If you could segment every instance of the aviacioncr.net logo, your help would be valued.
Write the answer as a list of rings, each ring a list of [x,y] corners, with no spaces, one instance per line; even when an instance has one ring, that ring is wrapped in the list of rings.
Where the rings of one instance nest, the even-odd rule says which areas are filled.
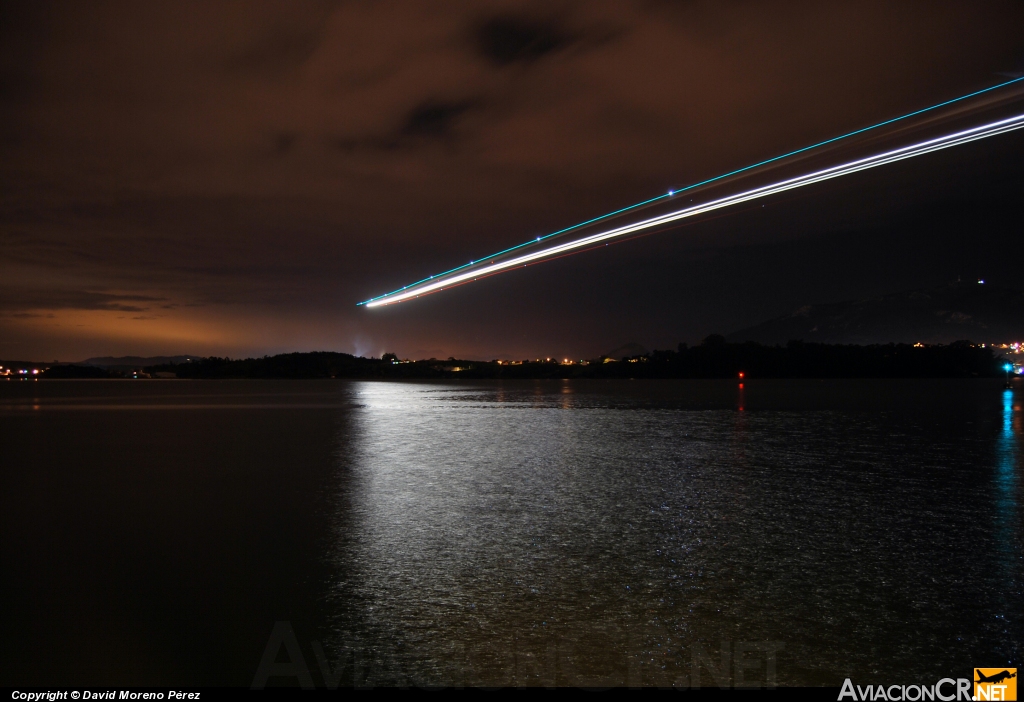
[[[853,684],[848,677],[844,682],[837,701],[848,699],[858,702],[875,702],[883,700],[889,702],[918,702],[922,700],[929,702],[936,700],[943,702],[972,702],[971,686],[972,680],[964,678],[944,678],[931,685],[872,685],[862,686]]]

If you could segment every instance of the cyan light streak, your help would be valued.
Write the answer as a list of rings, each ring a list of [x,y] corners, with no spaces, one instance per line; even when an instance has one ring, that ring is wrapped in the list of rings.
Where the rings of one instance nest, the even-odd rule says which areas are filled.
[[[1024,128],[1024,114],[932,139],[731,195],[583,237],[460,273],[444,275],[442,279],[414,284],[403,290],[366,302],[366,307],[376,307],[403,301],[482,277],[613,239],[746,202],[918,156]]]
[[[390,297],[426,282],[446,276],[469,267],[489,261],[508,253],[539,242],[604,220],[726,178],[766,165],[891,124],[1023,81],[1024,77],[1020,77],[983,89],[948,100],[835,137],[783,154],[677,189],[670,189],[667,193],[616,210],[516,245],[482,258],[415,282],[393,291],[356,304],[359,306],[377,306],[370,303]]]

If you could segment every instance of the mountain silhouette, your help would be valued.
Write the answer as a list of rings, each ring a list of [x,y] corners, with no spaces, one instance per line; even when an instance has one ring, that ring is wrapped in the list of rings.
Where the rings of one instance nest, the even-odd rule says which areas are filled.
[[[648,351],[645,347],[637,343],[633,342],[618,347],[611,351],[602,355],[605,357],[620,360],[624,358],[647,355]]]
[[[95,357],[80,361],[77,365],[98,367],[117,370],[139,369],[148,366],[183,363],[203,358],[197,355],[181,355],[179,356],[166,356],[144,357],[133,356],[113,357]]]
[[[731,342],[755,341],[767,344],[783,344],[792,339],[835,344],[916,343],[948,343],[958,340],[970,340],[982,343],[1002,343],[1024,339],[1024,292],[991,284],[957,282],[931,289],[907,291],[863,300],[804,306],[794,312],[727,335]]]

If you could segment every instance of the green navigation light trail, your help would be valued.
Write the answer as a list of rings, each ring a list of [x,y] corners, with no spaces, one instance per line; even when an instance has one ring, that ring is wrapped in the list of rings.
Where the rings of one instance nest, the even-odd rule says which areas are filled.
[[[543,258],[547,258],[609,237],[607,232],[587,237],[486,267],[480,267],[499,257],[554,237],[604,220],[705,185],[887,125],[1023,81],[1024,77],[1008,81],[918,110],[799,149],[677,189],[670,190],[665,194],[622,208],[515,246],[410,284],[396,290],[359,303],[361,306],[374,307],[398,302],[464,282],[472,278],[491,274]],[[745,201],[752,198],[733,200],[744,193],[714,201],[717,205],[708,209],[711,203],[700,205],[613,230],[615,236],[620,236],[664,223]],[[944,145],[918,152],[913,151],[918,145],[887,153],[906,152],[895,161],[966,142],[954,140],[955,134],[922,143],[928,144],[943,142]],[[800,181],[799,185],[790,184],[786,190],[837,177],[853,171],[836,171],[833,175],[815,180],[803,181],[813,174],[783,182],[793,183]],[[967,132],[975,132],[970,141],[1012,130],[1004,129],[978,137],[990,124]],[[861,170],[891,162],[884,160],[856,169]],[[877,155],[854,163],[867,163],[884,155]],[[781,185],[776,184],[748,192],[759,192]],[[762,197],[782,190],[772,190],[755,196]],[[817,173],[830,172],[845,166],[838,166]],[[456,275],[470,267],[474,270]]]

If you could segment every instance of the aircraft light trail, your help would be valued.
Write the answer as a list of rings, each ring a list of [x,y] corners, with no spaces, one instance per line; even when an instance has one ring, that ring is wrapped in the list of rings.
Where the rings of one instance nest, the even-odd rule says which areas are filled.
[[[944,107],[1024,81],[1024,77],[1018,77],[1010,80],[895,117],[770,158],[679,188],[669,189],[667,193],[624,207],[505,249],[485,257],[428,277],[404,286],[397,290],[357,303],[357,306],[363,306],[380,299],[386,298],[429,281],[437,279],[467,268],[493,259],[544,240],[564,234],[636,209],[724,179],[769,164],[834,143]]]
[[[524,246],[514,247],[476,262],[476,267],[465,271],[470,264],[410,285],[394,292],[360,303],[368,307],[377,307],[400,302],[467,282],[473,279],[491,275],[606,241],[735,205],[937,151],[1024,128],[1024,114],[1016,116],[884,152],[681,209],[661,215],[542,248],[507,259],[484,265],[485,262]]]

